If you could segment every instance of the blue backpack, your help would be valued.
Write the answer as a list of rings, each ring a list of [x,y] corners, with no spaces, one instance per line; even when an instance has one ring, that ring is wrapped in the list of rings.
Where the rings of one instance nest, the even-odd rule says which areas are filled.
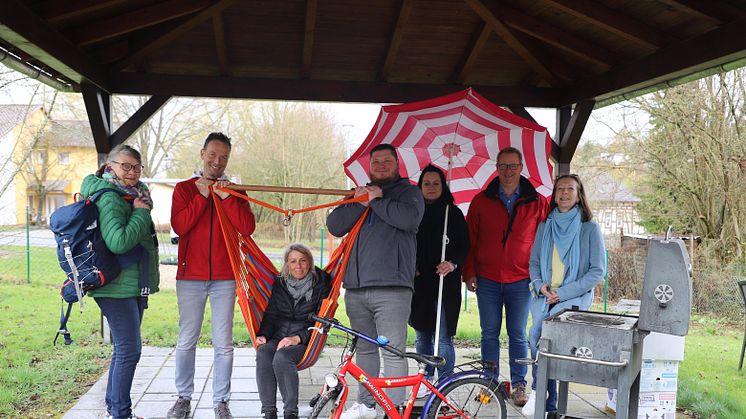
[[[50,227],[54,234],[57,245],[58,262],[66,274],[66,278],[61,288],[61,296],[64,301],[60,317],[60,326],[54,340],[55,344],[59,335],[63,335],[67,346],[72,342],[66,326],[73,303],[78,302],[83,310],[83,296],[89,291],[102,287],[119,276],[123,268],[133,264],[148,256],[146,250],[141,246],[137,246],[125,255],[115,255],[107,247],[102,237],[98,223],[99,213],[95,203],[104,193],[111,192],[126,196],[124,192],[113,189],[101,189],[86,199],[58,208],[50,217]],[[148,267],[143,263],[145,275],[141,275],[140,283],[143,298],[148,296]],[[67,313],[64,309],[64,302],[68,303]]]

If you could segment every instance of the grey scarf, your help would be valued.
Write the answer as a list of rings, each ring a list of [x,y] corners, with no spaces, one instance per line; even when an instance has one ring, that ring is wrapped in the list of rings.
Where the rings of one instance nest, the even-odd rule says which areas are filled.
[[[306,301],[310,302],[313,294],[313,284],[315,277],[313,267],[303,279],[295,279],[292,275],[288,275],[285,279],[288,291],[294,300],[294,304],[297,304],[301,298],[305,297]]]

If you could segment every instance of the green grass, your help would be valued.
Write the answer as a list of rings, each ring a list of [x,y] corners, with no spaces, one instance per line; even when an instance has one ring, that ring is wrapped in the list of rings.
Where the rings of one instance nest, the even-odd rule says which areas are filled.
[[[679,367],[679,383],[677,405],[697,414],[700,418],[746,418],[746,370],[737,371],[744,328],[730,326],[726,323],[696,317],[691,323],[689,334],[686,338],[685,357]]]
[[[56,261],[55,250],[50,248],[31,248],[31,285],[26,285],[26,256],[24,247],[0,246],[0,417],[32,417],[59,416],[71,407],[78,396],[84,393],[106,369],[112,348],[101,343],[99,310],[92,299],[85,300],[88,304],[83,313],[74,309],[69,326],[74,342],[72,346],[51,345],[57,328],[60,308],[59,289],[63,276]],[[746,373],[736,371],[743,329],[741,324],[736,325],[695,317],[686,342],[686,359],[680,364],[678,405],[705,418],[746,418]],[[146,311],[142,328],[144,345],[173,347],[176,343],[178,314],[175,291],[166,289],[151,297],[150,308]],[[456,338],[459,345],[478,346],[480,332],[476,301],[471,293],[466,312],[462,311]],[[239,310],[237,309],[234,324],[234,339],[237,346],[250,346],[248,334]],[[210,346],[210,314],[205,316],[200,346]],[[344,344],[345,338],[339,333],[334,333],[327,342],[336,346]],[[348,324],[343,301],[335,316],[344,324]],[[409,329],[408,344],[413,345],[415,334]]]

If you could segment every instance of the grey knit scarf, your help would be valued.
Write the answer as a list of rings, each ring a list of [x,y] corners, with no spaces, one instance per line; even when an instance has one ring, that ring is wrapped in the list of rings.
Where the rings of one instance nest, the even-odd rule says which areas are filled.
[[[294,304],[297,304],[301,298],[305,297],[306,301],[310,302],[313,294],[313,284],[315,276],[312,268],[305,277],[301,279],[295,279],[292,275],[288,275],[285,279],[288,290],[294,300]]]

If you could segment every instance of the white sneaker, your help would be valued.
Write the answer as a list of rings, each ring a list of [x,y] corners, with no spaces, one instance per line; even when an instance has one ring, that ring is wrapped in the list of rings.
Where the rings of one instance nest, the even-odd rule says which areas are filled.
[[[524,416],[533,418],[534,416],[536,400],[536,393],[535,391],[531,391],[527,402],[522,408],[521,412]]]
[[[352,406],[343,412],[340,419],[375,419],[377,415],[375,407],[369,407],[364,404],[357,402],[355,402]]]

